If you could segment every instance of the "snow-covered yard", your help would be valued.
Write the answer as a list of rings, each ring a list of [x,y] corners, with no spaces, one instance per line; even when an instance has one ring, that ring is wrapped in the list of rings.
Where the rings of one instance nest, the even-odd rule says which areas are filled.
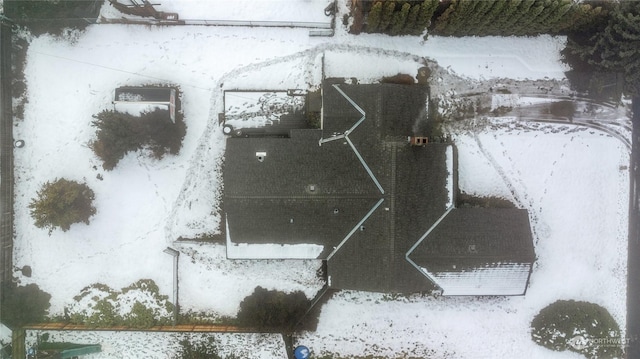
[[[264,90],[317,89],[323,76],[356,77],[362,84],[399,73],[415,74],[427,57],[452,73],[478,80],[500,78],[521,79],[562,79],[565,69],[558,60],[564,38],[429,38],[370,35],[351,36],[338,26],[335,37],[310,37],[306,29],[221,27],[153,27],[103,24],[91,26],[83,33],[60,39],[45,35],[31,40],[25,71],[29,103],[25,107],[24,120],[16,123],[13,137],[27,141],[25,147],[15,151],[16,233],[14,260],[16,267],[32,266],[32,278],[19,276],[22,284],[35,283],[52,295],[50,314],[59,315],[86,286],[99,282],[117,290],[146,277],[155,281],[164,295],[172,294],[172,258],[162,252],[168,245],[180,250],[180,304],[183,311],[206,312],[214,316],[235,316],[241,300],[257,286],[288,291],[302,290],[311,298],[323,284],[316,274],[320,261],[227,261],[224,245],[174,241],[218,233],[221,188],[219,166],[224,157],[224,137],[216,115],[223,111],[223,90]],[[458,149],[460,188],[469,194],[506,198],[529,210],[538,258],[526,296],[502,298],[457,298],[407,297],[342,291],[323,307],[317,332],[302,334],[296,342],[309,346],[316,354],[328,352],[344,355],[417,356],[456,358],[575,358],[575,354],[550,352],[531,341],[528,327],[535,313],[557,299],[587,300],[606,307],[622,328],[625,324],[626,248],[628,209],[628,150],[618,140],[599,132],[570,126],[519,122],[511,118],[460,122],[447,127]],[[95,137],[92,115],[111,107],[115,87],[168,83],[180,87],[187,132],[180,154],[155,161],[140,153],[128,154],[113,171],[105,172],[87,144]],[[95,191],[97,212],[90,225],[76,224],[68,232],[54,231],[51,236],[34,226],[27,207],[42,183],[61,177],[85,182]],[[175,349],[179,334],[136,333],[133,341],[118,333],[81,333],[56,333],[62,340],[103,344],[104,352],[91,358],[162,358]],[[284,357],[279,338],[223,337],[238,348],[234,353],[253,358]],[[242,346],[260,347],[265,340],[271,343],[260,351],[245,351]]]

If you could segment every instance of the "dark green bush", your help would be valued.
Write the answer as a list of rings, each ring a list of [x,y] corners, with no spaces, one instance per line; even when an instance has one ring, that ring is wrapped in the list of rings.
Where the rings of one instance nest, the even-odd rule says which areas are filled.
[[[143,304],[136,300],[130,312],[126,317],[126,321],[128,325],[134,328],[149,328],[156,325],[156,321],[155,316],[153,309],[145,307]]]
[[[39,228],[49,228],[49,235],[54,229],[59,227],[64,231],[69,230],[71,224],[82,222],[89,225],[89,218],[97,212],[94,206],[93,208],[94,193],[86,184],[64,179],[57,179],[52,182],[46,182],[37,193],[37,198],[33,199],[29,205],[32,217],[35,221],[35,225]]]
[[[176,356],[174,356],[174,359],[223,359],[218,353],[218,349],[216,344],[213,338],[210,337],[203,341],[195,342],[185,339],[184,339],[179,342],[180,347]]]
[[[539,314],[535,316],[531,324],[532,330],[532,339],[538,344],[550,349],[560,351],[568,350],[583,354],[589,358],[618,358],[622,356],[622,348],[625,343],[621,340],[620,328],[608,311],[604,308],[596,304],[582,301],[564,300],[559,300],[542,309]]]
[[[49,33],[55,35],[60,35],[65,28],[70,28],[82,30],[93,21],[92,20],[97,18],[103,1],[97,0],[5,0],[3,4],[4,8],[4,14],[17,23],[28,27],[34,35],[39,35],[45,33]]]
[[[18,286],[13,283],[7,283],[2,286],[0,293],[0,304],[1,322],[11,328],[17,328],[26,324],[42,322],[47,314],[50,304],[51,295],[43,291],[35,284],[29,284],[25,286]]]
[[[268,290],[258,286],[250,296],[244,298],[240,305],[240,309],[237,317],[239,324],[250,327],[254,327],[264,329],[291,331],[302,317],[310,305],[309,301],[303,292],[298,291],[288,294],[280,291],[272,290]]]
[[[94,152],[103,162],[103,168],[111,171],[127,153],[145,148],[150,150],[155,158],[160,159],[167,153],[177,154],[182,144],[182,140],[186,132],[186,127],[180,116],[176,116],[176,123],[172,123],[169,119],[168,111],[159,109],[152,112],[144,113],[139,117],[124,113],[107,110],[94,115],[95,121],[91,122],[97,129],[97,139],[90,144]]]

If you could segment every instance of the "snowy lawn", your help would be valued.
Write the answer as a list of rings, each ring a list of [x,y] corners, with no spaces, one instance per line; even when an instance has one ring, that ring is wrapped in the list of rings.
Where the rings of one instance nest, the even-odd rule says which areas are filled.
[[[430,58],[453,73],[475,79],[507,78],[518,79],[563,78],[564,67],[558,61],[564,38],[449,38],[389,37],[378,35],[351,36],[339,28],[333,38],[308,37],[308,30],[287,28],[163,27],[97,25],[63,40],[45,36],[32,39],[25,71],[29,103],[25,107],[24,121],[16,123],[14,138],[26,140],[26,146],[15,151],[16,234],[14,258],[16,267],[33,266],[32,278],[20,277],[21,283],[35,283],[52,295],[51,315],[60,315],[84,287],[99,282],[119,290],[143,278],[154,279],[163,295],[172,295],[172,258],[162,252],[168,245],[180,250],[180,306],[185,311],[206,312],[213,316],[235,316],[241,300],[257,286],[288,291],[302,290],[311,298],[323,284],[316,275],[320,261],[227,261],[224,246],[174,241],[218,233],[221,186],[220,164],[224,157],[224,138],[216,115],[223,111],[223,90],[258,90],[317,89],[322,77],[322,62],[326,76],[356,77],[363,83],[402,72],[415,74],[423,58]],[[465,125],[449,128],[458,147],[460,188],[467,193],[507,197],[530,211],[538,259],[527,296],[511,298],[399,298],[378,294],[341,292],[323,308],[317,333],[306,333],[299,339],[316,353],[331,352],[346,355],[429,355],[456,358],[568,358],[576,355],[551,352],[531,342],[528,326],[534,314],[557,299],[589,300],[605,307],[624,328],[628,172],[619,167],[628,164],[628,151],[612,137],[562,126],[517,126],[514,121],[505,120]],[[180,154],[156,161],[141,153],[128,154],[112,172],[105,172],[87,144],[95,135],[90,116],[110,107],[115,87],[155,83],[179,85],[187,131]],[[51,236],[34,226],[27,207],[42,183],[58,177],[84,181],[95,191],[97,212],[90,225],[74,224],[68,232],[54,231]],[[166,340],[168,334],[135,333],[137,339],[126,342],[126,334],[56,333],[68,341],[100,342],[109,349],[109,358],[153,357],[162,357],[174,350],[177,339]],[[264,350],[246,357],[282,357],[282,349]]]
[[[424,298],[418,296],[396,299],[388,295],[345,292],[339,294],[323,308],[318,332],[305,334],[297,341],[311,347],[317,353],[338,352],[344,355],[399,355],[444,358],[571,358],[580,356],[570,353],[555,353],[536,345],[530,338],[530,322],[541,309],[559,299],[583,300],[599,304],[609,310],[622,329],[626,324],[626,232],[628,217],[628,153],[625,147],[615,139],[589,130],[580,130],[567,126],[520,123],[507,119],[466,126],[451,126],[459,157],[459,187],[465,192],[480,196],[495,196],[509,199],[529,210],[534,233],[537,259],[526,297],[456,297]],[[340,327],[342,335],[335,332]]]

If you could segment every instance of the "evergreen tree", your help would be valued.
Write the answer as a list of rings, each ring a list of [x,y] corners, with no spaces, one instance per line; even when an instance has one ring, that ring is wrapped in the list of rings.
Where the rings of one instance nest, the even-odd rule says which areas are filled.
[[[383,4],[381,1],[376,1],[373,5],[367,17],[367,29],[366,27],[367,32],[372,33],[378,31],[380,24],[382,12]]]
[[[535,4],[536,0],[522,0],[517,10],[513,16],[505,21],[501,28],[501,35],[512,34],[526,34],[526,29],[523,25],[526,21],[529,15],[529,12],[533,5]],[[504,33],[506,29],[508,32]]]
[[[526,35],[536,35],[539,33],[534,29],[537,28],[536,24],[538,23],[540,14],[544,11],[545,5],[539,0],[534,0],[532,5],[527,11],[526,16],[522,16],[520,21],[518,23],[518,27],[514,29],[513,35],[521,36]]]
[[[567,22],[566,17],[571,10],[574,3],[570,0],[559,0],[554,2],[554,6],[549,8],[547,11],[547,16],[543,18],[539,31],[542,32],[559,33],[559,24],[564,24]]]
[[[50,306],[50,301],[51,295],[43,291],[35,284],[29,284],[25,286],[18,286],[14,283],[4,283],[0,289],[0,313],[3,313],[0,317],[2,323],[13,329],[21,327],[27,324],[39,323],[44,320]]]
[[[556,33],[566,31],[573,33],[584,32],[591,32],[590,29],[597,29],[600,27],[604,28],[608,21],[609,10],[601,6],[592,6],[591,4],[573,3],[563,20],[558,22],[551,31]]]
[[[412,34],[419,35],[425,28],[418,28],[417,24],[418,16],[420,12],[421,4],[414,4],[411,8],[407,17],[407,20],[405,25],[405,29],[403,33],[408,34]]]
[[[490,24],[496,21],[503,12],[507,5],[510,0],[497,0],[492,2],[492,5],[490,9],[486,14],[483,19],[478,25],[479,28],[483,29],[483,34],[488,36],[493,35],[498,35],[495,33],[491,32],[490,28]]]
[[[439,4],[439,0],[424,0],[420,6],[420,11],[419,11],[416,23],[416,33],[419,34],[423,32],[430,24],[435,11]]]
[[[121,113],[113,111],[104,111],[94,116],[95,120],[91,123],[97,128],[97,140],[91,143],[90,146],[94,152],[103,162],[103,169],[108,170],[114,169],[117,164],[127,153],[141,148],[141,141],[140,134],[134,132],[132,124],[135,120],[134,116],[125,113]]]
[[[32,200],[29,206],[31,214],[37,228],[49,228],[49,235],[56,228],[60,228],[64,231],[69,230],[71,224],[82,222],[89,225],[89,218],[96,213],[96,209],[92,204],[94,197],[94,192],[85,184],[67,180],[64,178],[45,183],[37,193],[37,198]]]
[[[402,5],[402,6],[399,12],[396,12],[393,17],[390,32],[391,35],[398,35],[405,27],[407,20],[408,15],[411,8],[411,6],[408,2]]]
[[[139,116],[133,116],[129,114],[112,111],[105,111],[93,116],[96,120],[91,123],[97,128],[97,139],[90,144],[94,152],[103,162],[103,169],[112,170],[127,153],[145,148],[150,150],[155,158],[160,159],[167,153],[178,154],[183,139],[186,133],[186,127],[180,116],[176,116],[176,122],[172,123],[169,119],[169,114],[167,110],[158,109],[154,111],[144,113]]]
[[[570,37],[566,48],[563,52],[565,60],[576,57],[590,65],[602,71],[619,72],[625,75],[625,93],[636,96],[640,95],[640,2],[621,2],[612,12],[608,23],[604,30],[597,33],[586,41],[580,42]]]
[[[379,31],[382,32],[386,31],[390,24],[393,18],[393,15],[396,5],[395,1],[387,1],[383,6],[383,7],[380,24],[379,27]]]
[[[514,17],[518,10],[522,1],[523,0],[508,0],[504,11],[495,19],[497,20],[488,24],[487,32],[493,35],[500,35],[504,28],[506,23],[508,22]]]
[[[275,329],[287,331],[292,330],[305,313],[309,306],[309,302],[304,293],[299,291],[288,294],[280,291],[272,290],[268,290],[258,286],[251,295],[244,298],[240,305],[240,309],[237,316],[238,321],[241,325],[249,327],[256,327],[260,329]]]

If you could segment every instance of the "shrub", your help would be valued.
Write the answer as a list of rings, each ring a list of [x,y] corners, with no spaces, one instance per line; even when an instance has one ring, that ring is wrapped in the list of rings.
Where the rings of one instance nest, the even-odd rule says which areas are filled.
[[[24,24],[31,30],[34,35],[39,35],[45,33],[49,33],[55,35],[60,35],[65,28],[73,28],[81,30],[90,24],[86,19],[93,19],[97,18],[103,1],[97,0],[67,0],[63,1],[55,0],[26,1],[22,0],[4,0],[4,13],[18,24]]]
[[[263,329],[281,330],[288,331],[293,330],[295,326],[305,313],[308,308],[310,303],[303,292],[298,291],[288,294],[280,291],[272,290],[268,290],[258,286],[250,296],[244,298],[240,305],[240,309],[238,315],[238,321],[241,325]]]
[[[176,123],[171,123],[167,110],[158,110],[144,113],[138,117],[129,114],[109,110],[103,111],[94,116],[93,126],[97,127],[97,139],[89,144],[94,152],[103,162],[103,169],[112,170],[127,153],[145,148],[151,151],[153,157],[160,159],[167,153],[174,154],[178,153],[187,130],[180,116],[176,116]]]
[[[380,81],[382,83],[398,84],[405,85],[411,85],[415,84],[415,79],[411,75],[398,73],[397,75],[387,77],[383,77]]]
[[[148,328],[154,326],[156,323],[155,315],[153,309],[145,307],[143,304],[138,301],[136,301],[133,306],[130,313],[126,316],[126,321],[129,326],[136,328]]]
[[[83,324],[90,327],[101,327],[124,326],[141,329],[159,325],[169,324],[172,320],[174,305],[168,301],[168,296],[160,294],[157,284],[149,279],[142,279],[118,291],[114,290],[105,285],[97,283],[84,288],[79,295],[74,297],[75,302],[65,308],[65,316],[68,321],[74,324]],[[134,303],[131,307],[129,303]]]
[[[180,348],[179,348],[177,356],[174,356],[174,359],[223,359],[218,353],[218,349],[216,344],[213,338],[209,337],[207,340],[196,342],[192,342],[186,339],[184,339],[179,342]]]
[[[45,183],[37,193],[37,198],[33,199],[29,205],[32,217],[35,221],[35,225],[39,228],[49,228],[49,235],[54,229],[59,227],[64,231],[69,230],[71,224],[82,222],[89,225],[89,218],[96,213],[96,208],[92,205],[94,198],[94,192],[86,184],[68,180],[64,178]]]
[[[622,356],[622,345],[619,326],[605,308],[593,303],[569,300],[559,300],[544,308],[534,318],[531,324],[532,330],[532,339],[538,344],[550,349],[560,351],[568,350],[583,354],[589,358],[609,358]]]
[[[0,293],[0,308],[2,322],[8,326],[13,328],[17,328],[26,324],[42,322],[44,320],[50,306],[50,302],[51,295],[43,291],[35,284],[29,284],[25,286],[18,286],[13,283],[7,283],[2,286]]]

